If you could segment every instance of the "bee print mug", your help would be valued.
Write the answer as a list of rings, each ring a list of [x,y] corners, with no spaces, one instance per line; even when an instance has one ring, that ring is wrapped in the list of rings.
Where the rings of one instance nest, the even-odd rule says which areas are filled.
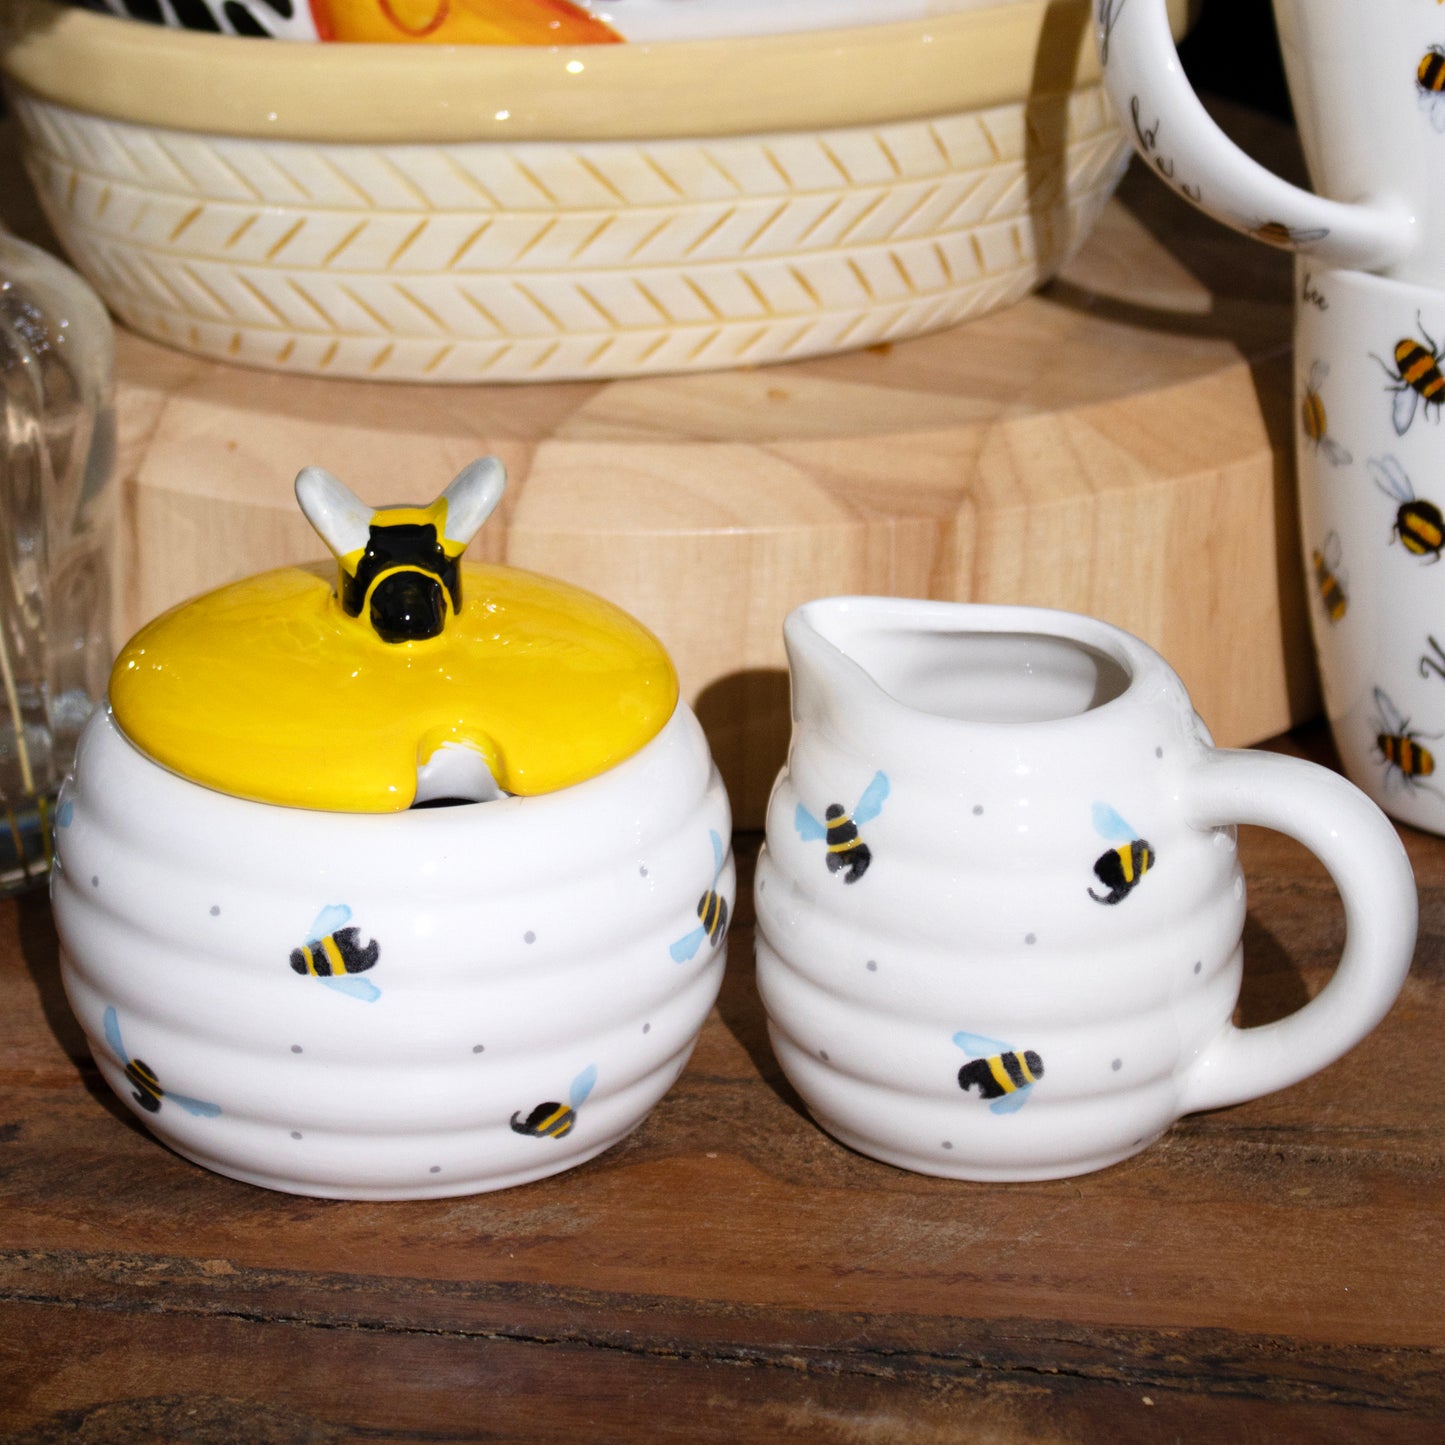
[[[1445,405],[1445,291],[1360,272],[1320,268],[1297,262],[1295,352],[1297,415],[1296,450],[1303,549],[1314,637],[1327,713],[1344,769],[1388,814],[1414,825],[1445,834],[1445,556],[1445,480],[1440,471],[1441,413]]]
[[[756,883],[758,980],[777,1058],[819,1124],[845,1144],[881,1160],[920,1172],[984,1181],[1062,1177],[1106,1166],[1141,1150],[1183,1114],[1236,1103],[1292,1084],[1331,1063],[1381,1020],[1403,983],[1415,942],[1417,903],[1410,867],[1391,824],[1368,798],[1332,770],[1278,754],[1215,749],[1175,672],[1140,640],[1097,619],[1049,610],[860,597],[813,600],[789,615],[784,630],[793,683],[793,733],[788,762],[772,793]],[[1300,839],[1324,861],[1344,899],[1349,934],[1333,981],[1312,1001],[1280,1022],[1243,1030],[1231,1022],[1240,989],[1245,896],[1233,824],[1266,825]]]
[[[1274,0],[1274,10],[1295,117],[1315,194],[1288,184],[1238,149],[1212,121],[1185,78],[1170,32],[1165,0],[1094,0],[1095,30],[1106,89],[1144,162],[1181,195],[1218,220],[1269,244],[1310,255],[1318,264],[1355,267],[1445,286],[1445,9],[1434,0]]]

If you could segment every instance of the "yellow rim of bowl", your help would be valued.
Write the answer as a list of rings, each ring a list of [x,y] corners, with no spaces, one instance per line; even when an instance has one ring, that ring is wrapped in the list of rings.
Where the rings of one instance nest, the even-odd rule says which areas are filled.
[[[573,47],[454,46],[313,43],[244,38],[172,29],[35,0],[9,0],[0,19],[0,66],[13,84],[39,98],[110,119],[208,134],[320,142],[413,142],[636,139],[791,132],[876,124],[975,110],[1064,92],[1099,79],[1089,0],[1020,0],[921,21],[757,37]],[[1189,0],[1167,0],[1177,35],[1184,30]]]

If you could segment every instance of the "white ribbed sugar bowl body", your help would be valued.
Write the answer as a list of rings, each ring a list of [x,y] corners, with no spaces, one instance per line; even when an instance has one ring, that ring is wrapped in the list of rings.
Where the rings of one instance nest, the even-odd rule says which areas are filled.
[[[1098,620],[1036,609],[844,597],[805,604],[786,623],[795,719],[789,761],[772,794],[756,884],[759,983],[778,1060],[819,1123],[848,1146],[917,1172],[985,1180],[1059,1177],[1101,1167],[1137,1152],[1185,1112],[1237,1102],[1305,1077],[1345,1051],[1384,1014],[1404,978],[1414,940],[1415,889],[1397,837],[1374,805],[1332,772],[1277,755],[1215,751],[1176,674],[1143,643]],[[1302,837],[1327,864],[1345,896],[1351,934],[1334,984],[1314,1003],[1268,1028],[1240,1030],[1230,1024],[1241,979],[1245,893],[1232,822],[1259,822]]]
[[[208,1169],[271,1188],[319,1196],[378,1199],[457,1195],[516,1185],[582,1163],[633,1131],[680,1074],[722,980],[724,927],[700,923],[700,895],[730,907],[734,883],[726,796],[695,717],[684,705],[642,750],[601,775],[551,794],[384,814],[320,812],[241,800],[175,775],[138,752],[107,711],[91,720],[60,805],[54,899],[65,988],[106,1080],[163,1142]],[[325,948],[377,953],[366,971],[327,978],[297,969],[302,947]]]

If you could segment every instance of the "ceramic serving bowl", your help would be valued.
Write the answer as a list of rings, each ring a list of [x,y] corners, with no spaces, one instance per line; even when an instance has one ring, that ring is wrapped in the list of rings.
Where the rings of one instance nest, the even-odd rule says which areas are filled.
[[[316,374],[459,382],[597,378],[751,365],[852,349],[937,329],[1015,302],[1051,275],[1082,242],[1121,174],[1128,144],[1100,89],[1086,0],[1017,0],[916,19],[826,31],[584,46],[295,45],[158,27],[28,0],[9,9],[0,61],[23,133],[23,156],[53,227],[72,258],[121,318],[139,332],[207,356]]]
[[[202,1166],[261,1186],[310,1195],[378,1199],[464,1194],[522,1183],[582,1163],[635,1129],[680,1073],[721,983],[733,883],[728,802],[697,720],[666,685],[670,670],[650,634],[588,594],[508,569],[462,567],[462,612],[435,636],[378,641],[317,569],[285,568],[220,590],[155,620],[120,654],[107,707],[92,717],[59,804],[52,892],[66,992],[107,1082],[161,1140]],[[374,526],[369,546],[392,559],[369,593],[371,625],[416,582]],[[614,688],[618,637],[653,657],[639,687]],[[387,533],[405,544],[435,508]],[[591,726],[625,692],[608,725],[610,741]],[[422,724],[427,715],[445,717],[444,741]]]

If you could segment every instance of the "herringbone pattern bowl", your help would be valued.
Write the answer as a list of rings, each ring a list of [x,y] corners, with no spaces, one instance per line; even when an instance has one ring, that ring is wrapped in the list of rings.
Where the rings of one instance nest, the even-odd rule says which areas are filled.
[[[1084,0],[1012,0],[924,25],[874,27],[822,36],[642,47],[417,55],[417,47],[326,46],[317,68],[297,68],[317,47],[178,32],[17,0],[29,20],[0,40],[28,168],[61,243],[118,315],[138,332],[201,354],[270,368],[353,377],[464,382],[600,378],[765,364],[903,339],[1011,304],[1049,277],[1083,241],[1120,175],[1129,148],[1096,80]]]

